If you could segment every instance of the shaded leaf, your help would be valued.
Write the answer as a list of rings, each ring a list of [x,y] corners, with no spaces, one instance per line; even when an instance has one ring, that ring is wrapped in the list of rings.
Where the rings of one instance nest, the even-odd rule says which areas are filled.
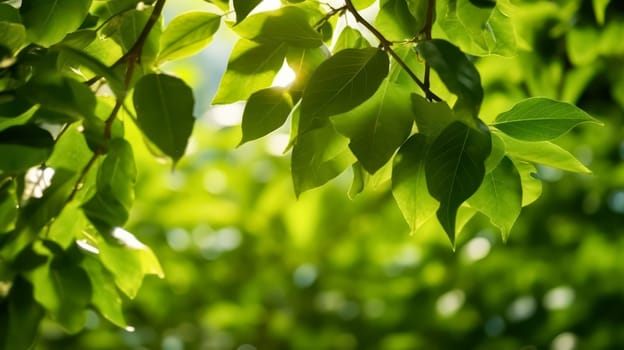
[[[152,7],[147,7],[141,10],[132,10],[124,12],[120,17],[119,29],[113,32],[124,52],[128,52],[134,46],[151,15]],[[162,21],[158,20],[150,32],[145,42],[141,51],[141,57],[140,62],[147,65],[153,62],[158,55],[162,30]]]
[[[0,43],[5,47],[11,52],[17,51],[20,47],[24,45],[26,40],[26,30],[24,26],[19,23],[15,23],[4,21],[0,21]]]
[[[445,230],[454,246],[455,240],[457,210],[462,203],[477,191],[483,180],[485,173],[484,163],[491,151],[491,138],[485,126],[478,124],[479,129],[472,128],[461,122],[453,122],[434,140],[427,155],[425,167],[427,183],[430,194],[440,202],[440,206],[437,212],[437,217]]]
[[[350,165],[355,161],[353,156],[348,149],[348,139],[337,133],[331,125],[327,125],[300,136],[292,151],[291,167],[294,187],[297,196],[307,190],[321,186],[344,171]]]
[[[313,20],[307,11],[301,8],[294,6],[286,6],[275,10],[262,12],[252,15],[233,27],[233,30],[240,36],[246,39],[264,43],[274,44],[279,44],[284,43],[293,46],[307,48],[312,48],[321,46],[323,42],[322,35],[314,29],[311,23]]]
[[[315,48],[309,49],[293,47],[289,47],[286,57],[287,64],[292,69],[296,76],[295,80],[289,88],[291,94],[293,98],[293,102],[300,99],[306,86],[312,74],[321,63],[328,58],[329,54],[327,51],[322,48]]]
[[[428,150],[427,138],[421,134],[415,134],[408,139],[401,147],[395,157],[392,172],[392,193],[402,213],[412,232],[416,231],[434,215],[439,205],[437,200],[430,195],[427,185],[425,167]]]
[[[592,123],[601,124],[601,123],[579,108],[571,104],[551,100],[544,98],[530,98],[517,103],[511,110],[499,114],[492,125],[507,134],[517,139],[528,141],[545,141],[554,139],[564,134],[574,127],[582,123]]]
[[[287,47],[283,44],[261,44],[243,39],[240,39],[235,45],[229,58],[227,68],[221,80],[219,88],[215,97],[212,103],[217,104],[226,104],[248,99],[250,95],[256,91],[270,86],[275,76],[282,66],[287,51]]]
[[[61,52],[64,58],[71,60],[71,62],[78,65],[76,68],[85,67],[98,76],[105,78],[108,85],[118,98],[125,98],[125,90],[123,82],[115,72],[100,61],[81,50],[66,46],[61,46]]]
[[[176,17],[171,21],[162,34],[160,41],[160,52],[158,56],[159,62],[176,59],[192,55],[198,52],[210,43],[214,34],[220,26],[221,16],[219,15],[207,12],[190,12]]]
[[[500,229],[503,241],[507,241],[511,228],[520,214],[522,206],[522,187],[521,178],[511,159],[504,157],[490,173],[486,174],[481,185],[474,195],[468,199],[468,204],[490,218],[491,222]]]
[[[239,23],[245,19],[248,15],[262,0],[233,0],[233,5],[236,15],[236,22]]]
[[[483,97],[483,91],[479,74],[473,64],[460,49],[445,40],[437,39],[420,41],[416,49],[429,65],[435,70],[450,92],[451,92],[459,97],[453,109],[464,108],[471,112],[473,116],[477,117]]]
[[[15,181],[4,181],[0,186],[0,233],[4,233],[12,230],[15,226],[15,222],[17,218],[18,212],[18,202],[16,194],[16,190]]]
[[[192,89],[179,78],[163,74],[150,74],[141,78],[136,84],[133,99],[137,115],[137,124],[145,136],[176,163],[184,154],[195,120],[193,116],[194,100]]]
[[[15,173],[25,171],[31,167],[41,164],[49,157],[55,142],[49,132],[31,124],[19,125],[10,127],[4,130],[0,131],[0,154],[3,154],[0,158],[0,173]]]
[[[313,74],[304,92],[301,105],[301,114],[299,124],[299,135],[315,128],[321,127],[326,123],[329,116],[345,112],[360,104],[372,96],[388,73],[388,57],[386,53],[376,48],[367,48],[365,49],[348,49],[340,51],[322,63]]]
[[[355,108],[345,113],[332,117],[332,121],[338,131],[350,139],[349,147],[365,169],[372,174],[388,162],[394,153],[410,134],[413,123],[413,119],[411,107],[408,102],[411,95],[403,87],[385,80],[373,96]]]
[[[33,289],[32,285],[19,276],[13,282],[10,293],[3,303],[0,303],[0,321],[2,325],[0,328],[0,348],[4,349],[25,350],[32,349],[37,339],[39,324],[44,315],[44,309],[33,299]]]
[[[456,118],[451,109],[446,102],[430,102],[421,96],[413,93],[411,95],[411,104],[413,112],[413,115],[417,125],[419,133],[424,135],[431,141],[435,139],[446,127],[456,120]]]
[[[276,87],[260,90],[251,95],[245,106],[242,119],[242,139],[239,144],[262,137],[280,127],[286,120],[293,106],[291,97],[284,88]]]

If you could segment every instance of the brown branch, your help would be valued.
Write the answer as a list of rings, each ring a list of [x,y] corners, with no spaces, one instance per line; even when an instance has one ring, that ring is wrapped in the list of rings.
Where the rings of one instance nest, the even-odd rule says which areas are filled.
[[[426,20],[425,25],[423,30],[426,40],[432,40],[432,28],[434,19],[433,18],[435,11],[435,0],[428,0],[428,4]],[[430,87],[430,68],[429,64],[425,61],[424,85],[428,88]]]
[[[396,52],[392,47],[393,43],[386,38],[381,32],[360,15],[360,14],[355,8],[351,0],[346,0],[346,8],[355,18],[357,22],[361,24],[379,40],[381,48],[389,53],[393,58],[420,88],[425,94],[426,98],[432,101],[441,101],[440,97],[430,90],[429,86],[426,86],[424,82],[420,80],[406,63]]]
[[[315,23],[313,27],[317,30],[324,24],[332,17],[337,14],[339,14],[347,10],[347,6],[345,5],[338,8],[334,8],[330,6],[331,10],[327,13],[326,13],[324,17],[320,19]]]

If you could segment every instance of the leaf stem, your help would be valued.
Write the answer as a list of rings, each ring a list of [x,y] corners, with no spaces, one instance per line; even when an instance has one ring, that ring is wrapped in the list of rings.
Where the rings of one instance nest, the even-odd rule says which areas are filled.
[[[436,6],[435,0],[428,0],[427,12],[425,25],[423,30],[426,40],[432,40],[432,28],[434,19],[433,18],[435,11],[435,4]],[[430,68],[429,64],[425,61],[425,65],[424,82],[425,87],[429,89],[430,87]]]
[[[436,95],[424,82],[419,79],[416,75],[400,56],[396,52],[392,47],[393,43],[386,38],[382,33],[365,19],[361,15],[355,8],[351,0],[345,0],[346,9],[355,17],[356,21],[361,24],[379,40],[381,48],[389,53],[393,58],[419,87],[425,94],[426,98],[432,101],[441,101],[441,98]]]

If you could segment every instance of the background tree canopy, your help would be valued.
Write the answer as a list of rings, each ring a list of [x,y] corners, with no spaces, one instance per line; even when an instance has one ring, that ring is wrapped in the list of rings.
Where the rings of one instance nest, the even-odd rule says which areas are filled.
[[[624,233],[624,187],[622,115],[624,108],[624,7],[617,1],[350,0],[333,2],[202,1],[70,0],[0,0],[0,348],[11,349],[460,349],[615,349],[624,347]]]

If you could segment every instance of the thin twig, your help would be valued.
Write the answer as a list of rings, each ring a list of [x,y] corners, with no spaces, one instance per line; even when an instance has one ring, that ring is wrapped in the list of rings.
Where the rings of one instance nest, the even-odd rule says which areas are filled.
[[[379,40],[381,48],[389,53],[394,59],[405,71],[410,77],[421,89],[425,94],[426,98],[432,101],[441,101],[441,98],[431,91],[429,87],[424,84],[416,75],[400,56],[393,50],[392,45],[393,43],[389,40],[371,24],[366,19],[365,20],[355,8],[351,0],[345,0],[347,10],[355,17],[356,21],[360,23]]]
[[[313,27],[317,30],[324,24],[332,17],[337,14],[339,14],[347,10],[347,6],[345,5],[338,8],[334,8],[330,6],[331,11],[325,14],[325,16],[317,21],[314,25]]]
[[[433,16],[435,12],[435,0],[428,0],[428,6],[427,11],[426,22],[423,30],[426,40],[431,40],[432,36]],[[430,87],[430,68],[429,64],[425,61],[424,85],[429,89]]]

